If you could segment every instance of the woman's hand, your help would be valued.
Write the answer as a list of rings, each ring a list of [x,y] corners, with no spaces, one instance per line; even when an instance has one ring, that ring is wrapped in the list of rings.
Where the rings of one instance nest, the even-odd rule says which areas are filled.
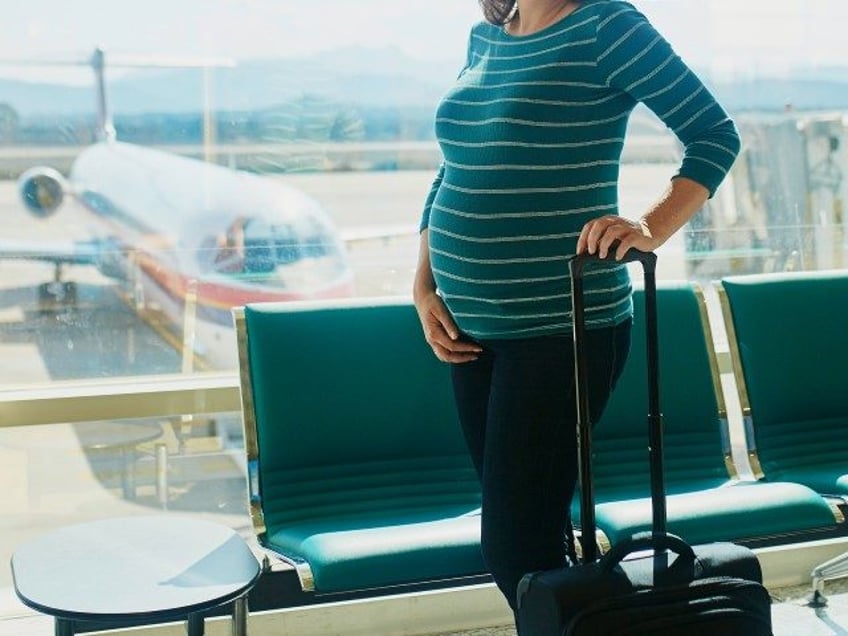
[[[606,215],[590,221],[584,226],[578,239],[576,253],[597,254],[601,258],[606,258],[612,244],[616,241],[620,242],[614,254],[616,260],[621,260],[629,249],[634,248],[646,252],[654,251],[659,247],[684,225],[707,202],[710,192],[706,187],[686,177],[672,178],[666,190],[661,196],[639,220],[635,221],[615,215]]]
[[[444,362],[459,363],[475,360],[482,349],[474,343],[460,340],[459,330],[442,299],[436,292],[436,285],[433,277],[429,259],[429,230],[425,229],[420,233],[419,258],[413,283],[412,297],[423,329],[425,338],[438,359]]]
[[[415,304],[422,326],[426,340],[439,360],[451,363],[461,363],[475,360],[482,350],[477,344],[460,340],[458,329],[440,296],[434,290],[415,294]]]
[[[651,234],[650,230],[644,220],[638,222],[615,215],[607,215],[592,220],[585,224],[578,239],[576,253],[580,254],[586,252],[590,254],[597,254],[599,258],[606,258],[609,250],[614,242],[619,242],[614,254],[615,260],[621,260],[630,248],[634,248],[647,252],[653,251],[659,244]]]

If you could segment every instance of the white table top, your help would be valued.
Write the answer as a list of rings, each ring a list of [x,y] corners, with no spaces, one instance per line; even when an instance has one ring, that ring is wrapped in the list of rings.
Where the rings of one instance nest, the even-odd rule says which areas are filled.
[[[243,539],[231,528],[212,522],[166,514],[108,519],[68,526],[46,534],[18,547],[10,560],[16,593],[26,605],[56,617],[85,620],[150,616],[165,619],[215,607],[240,597],[252,587],[260,575],[259,563]]]

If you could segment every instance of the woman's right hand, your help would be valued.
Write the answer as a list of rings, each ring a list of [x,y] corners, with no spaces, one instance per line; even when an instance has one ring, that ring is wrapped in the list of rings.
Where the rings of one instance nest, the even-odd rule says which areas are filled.
[[[442,299],[436,292],[436,287],[429,258],[429,230],[425,228],[420,232],[419,258],[413,283],[412,296],[424,333],[425,339],[439,360],[451,363],[461,363],[475,360],[482,349],[475,343],[461,340],[458,328]]]
[[[450,363],[462,363],[476,360],[482,350],[480,346],[475,343],[461,340],[455,323],[442,299],[433,289],[422,293],[413,294],[416,309],[423,328],[425,339],[439,360]]]

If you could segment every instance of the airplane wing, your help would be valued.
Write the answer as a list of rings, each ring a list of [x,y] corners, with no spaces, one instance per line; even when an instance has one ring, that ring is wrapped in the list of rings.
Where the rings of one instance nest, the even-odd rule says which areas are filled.
[[[98,265],[102,251],[102,241],[52,241],[48,242],[19,240],[10,240],[0,240],[0,260],[30,260],[48,262],[57,265]]]

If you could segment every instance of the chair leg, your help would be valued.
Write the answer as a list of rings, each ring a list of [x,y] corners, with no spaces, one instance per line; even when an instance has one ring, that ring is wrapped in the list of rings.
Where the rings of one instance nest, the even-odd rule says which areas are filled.
[[[824,581],[831,580],[848,576],[848,551],[819,565],[812,570],[812,588],[811,595],[808,601],[808,605],[812,607],[822,607],[827,605],[827,599],[824,593]]]
[[[129,501],[133,501],[136,496],[136,479],[135,470],[136,452],[134,448],[129,448],[123,447],[120,452],[122,467],[121,484],[123,497]]]
[[[247,594],[234,601],[232,613],[232,636],[247,636],[247,623],[248,613]]]
[[[156,493],[158,502],[163,510],[167,510],[169,502],[168,455],[168,447],[163,443],[157,443],[155,446],[155,463],[156,485]]]
[[[187,636],[203,636],[205,631],[204,616],[200,613],[192,613],[187,617],[186,626],[186,630]]]

